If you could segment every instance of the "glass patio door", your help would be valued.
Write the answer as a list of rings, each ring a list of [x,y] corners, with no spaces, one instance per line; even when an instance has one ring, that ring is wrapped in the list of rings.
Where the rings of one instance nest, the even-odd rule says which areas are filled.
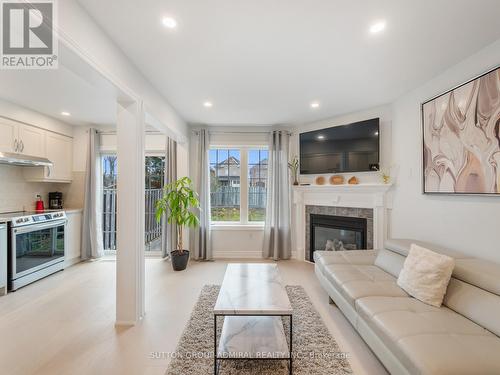
[[[161,196],[164,184],[164,179],[165,157],[161,156],[145,156],[145,250],[151,254],[161,251],[162,243],[162,224],[156,222],[155,213],[156,202]],[[102,192],[103,238],[104,250],[108,252],[116,251],[116,227],[117,223],[116,216],[116,205],[117,191],[116,187],[117,175],[117,159],[116,155],[102,155]]]

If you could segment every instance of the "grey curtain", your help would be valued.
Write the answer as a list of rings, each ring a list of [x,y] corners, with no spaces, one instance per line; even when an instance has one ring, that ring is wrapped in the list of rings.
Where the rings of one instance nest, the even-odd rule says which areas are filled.
[[[102,205],[101,186],[101,173],[99,149],[100,147],[100,138],[96,129],[90,128],[88,132],[88,141],[85,182],[84,191],[84,203],[81,244],[81,259],[99,258],[104,255],[102,232],[102,216],[101,209]]]
[[[192,235],[191,242],[194,252],[194,259],[201,260],[211,260],[212,256],[210,226],[210,185],[209,162],[209,135],[207,129],[195,130],[193,141],[194,147],[193,154],[194,158],[193,171],[194,169],[193,182],[196,190],[199,195],[200,205],[200,209],[198,213],[200,224],[199,228],[191,231]]]
[[[168,136],[166,141],[165,160],[164,183],[166,185],[177,180],[177,142],[169,137]],[[165,215],[162,220],[162,257],[164,258],[170,255],[171,251],[176,250],[177,244],[177,224],[169,224]]]
[[[288,170],[289,152],[289,140],[290,136],[287,131],[273,131],[270,137],[269,152],[268,177],[268,191],[266,217],[265,226],[263,256],[266,258],[272,258],[275,260],[291,258],[291,223],[290,182]]]

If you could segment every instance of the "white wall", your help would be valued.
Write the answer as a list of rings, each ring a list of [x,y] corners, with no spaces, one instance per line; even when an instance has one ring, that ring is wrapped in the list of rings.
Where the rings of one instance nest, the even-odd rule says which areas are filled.
[[[73,127],[66,123],[32,110],[10,102],[0,99],[0,116],[35,126],[72,137],[73,135]]]
[[[399,165],[399,175],[394,197],[394,207],[392,215],[392,236],[423,239],[447,246],[471,255],[500,262],[500,245],[498,239],[500,224],[500,197],[425,195],[421,194],[422,176],[421,162],[422,158],[421,143],[422,136],[420,114],[420,104],[424,101],[472,78],[500,64],[500,39],[498,41],[462,62],[454,66],[417,89],[403,96],[393,104],[393,158]]]
[[[212,248],[214,258],[238,258],[242,259],[247,258],[262,258],[262,249],[264,238],[264,229],[263,228],[248,227],[250,228],[239,227],[229,228],[217,227],[212,229]]]
[[[305,132],[347,124],[359,121],[367,120],[373,118],[380,118],[380,166],[383,168],[389,168],[392,163],[391,147],[392,141],[392,115],[390,105],[386,105],[343,115],[311,123],[304,124],[296,127],[293,131],[293,135],[291,138],[290,157],[299,156],[299,134]],[[380,182],[380,177],[379,173],[367,172],[361,172],[359,173],[339,173],[345,176],[346,181],[354,175],[359,179],[360,183]],[[299,179],[300,183],[313,183],[315,178],[319,175],[301,175]],[[331,174],[320,174],[323,176],[331,176]]]
[[[163,97],[142,75],[123,53],[75,0],[65,0],[58,2],[59,18],[59,31],[63,39],[71,46],[77,46],[84,51],[83,56],[88,60],[92,61],[95,67],[120,88],[127,88],[135,95],[142,99],[145,105],[145,110],[180,138],[184,138],[187,134],[187,126]]]

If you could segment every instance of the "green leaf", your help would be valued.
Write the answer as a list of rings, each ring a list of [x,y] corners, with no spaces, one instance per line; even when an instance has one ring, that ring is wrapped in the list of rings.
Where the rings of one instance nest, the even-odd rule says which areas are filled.
[[[167,185],[164,188],[162,197],[161,197],[156,204],[155,211],[156,220],[159,222],[165,213],[167,216],[167,222],[176,224],[181,227],[186,226],[195,227],[199,225],[199,219],[191,210],[199,208],[200,202],[199,204],[198,194],[193,190],[192,181],[187,177],[183,177]]]

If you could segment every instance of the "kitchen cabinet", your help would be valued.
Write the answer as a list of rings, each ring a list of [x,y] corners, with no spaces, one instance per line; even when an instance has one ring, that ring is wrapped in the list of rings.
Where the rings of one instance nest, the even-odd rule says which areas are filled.
[[[66,213],[68,222],[67,223],[65,237],[65,268],[79,262],[81,255],[81,243],[82,221],[82,210],[67,210]]]
[[[45,138],[48,131],[35,127],[22,124],[18,128],[18,143],[19,141],[18,152],[24,154],[39,157],[46,157]]]
[[[0,296],[7,294],[7,274],[8,264],[7,266],[8,256],[7,251],[8,251],[7,228],[7,223],[0,223]]]
[[[73,141],[71,137],[69,137],[47,131],[44,138],[46,154],[45,157],[53,163],[53,167],[32,167],[24,169],[25,180],[37,182],[58,182],[67,183],[72,181],[72,173]]]
[[[0,118],[0,151],[21,154],[38,157],[45,157],[45,138],[47,131],[37,127],[2,118]]]
[[[16,152],[17,144],[18,124],[12,121],[0,118],[0,152],[7,152],[12,153]]]

